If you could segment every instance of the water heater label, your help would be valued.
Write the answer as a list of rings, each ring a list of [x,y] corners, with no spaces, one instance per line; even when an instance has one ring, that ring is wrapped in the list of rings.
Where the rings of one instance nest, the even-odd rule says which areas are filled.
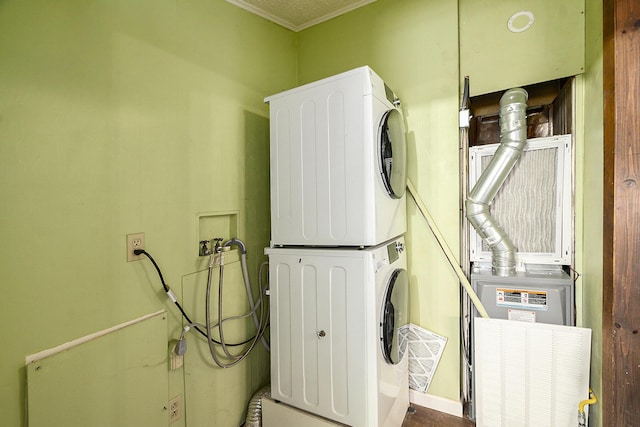
[[[518,290],[514,289],[496,288],[496,305],[506,307],[524,308],[544,311],[548,310],[547,299],[547,291]]]

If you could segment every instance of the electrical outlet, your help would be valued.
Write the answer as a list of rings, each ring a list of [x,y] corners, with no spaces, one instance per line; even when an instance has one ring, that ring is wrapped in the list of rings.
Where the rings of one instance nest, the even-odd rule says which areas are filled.
[[[180,394],[172,398],[169,402],[169,424],[173,423],[181,418],[182,412],[182,395]]]
[[[145,249],[145,237],[144,233],[136,233],[132,234],[127,234],[127,262],[136,261],[144,258],[144,255],[135,255],[133,251],[136,249]]]

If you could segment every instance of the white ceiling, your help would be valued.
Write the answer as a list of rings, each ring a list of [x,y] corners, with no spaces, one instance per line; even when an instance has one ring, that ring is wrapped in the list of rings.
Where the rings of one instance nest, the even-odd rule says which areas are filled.
[[[298,31],[343,14],[362,6],[371,3],[376,0],[226,0],[229,2],[287,28],[294,31]]]

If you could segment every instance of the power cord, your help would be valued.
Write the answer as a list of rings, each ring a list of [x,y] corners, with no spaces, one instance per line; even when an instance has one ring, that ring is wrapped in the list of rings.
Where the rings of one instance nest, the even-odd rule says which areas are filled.
[[[195,330],[208,340],[209,340],[207,332],[200,328],[197,323],[194,323],[187,314],[177,299],[170,287],[166,284],[160,268],[152,256],[143,249],[136,249],[133,251],[135,255],[144,255],[151,261],[157,272],[165,292],[173,302],[179,310],[186,321],[188,322],[189,326],[193,326]],[[240,343],[224,344],[227,346],[241,346],[251,342],[256,338],[254,336]],[[211,341],[218,345],[222,345],[222,343],[214,338],[211,338]]]

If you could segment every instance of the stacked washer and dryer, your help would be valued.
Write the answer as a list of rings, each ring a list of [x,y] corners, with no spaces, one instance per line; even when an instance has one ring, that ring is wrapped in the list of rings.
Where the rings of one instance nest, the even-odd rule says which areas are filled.
[[[269,258],[271,355],[271,398],[279,403],[278,427],[298,425],[304,413],[331,426],[334,422],[355,427],[400,427],[409,404],[407,343],[409,283],[403,234],[406,230],[406,152],[405,129],[398,98],[375,72],[365,66],[265,98],[270,105],[271,213],[271,245],[265,251]],[[264,426],[271,426],[265,411]]]

